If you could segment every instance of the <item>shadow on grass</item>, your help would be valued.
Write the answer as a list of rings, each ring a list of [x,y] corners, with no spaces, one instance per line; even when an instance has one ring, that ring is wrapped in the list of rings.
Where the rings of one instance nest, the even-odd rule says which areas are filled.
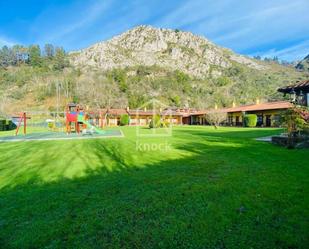
[[[289,155],[285,155],[285,150],[249,140],[239,141],[240,137],[251,138],[252,133],[234,135],[227,132],[221,134],[194,130],[186,132],[197,139],[188,140],[181,137],[181,131],[176,131],[175,140],[171,141],[175,150],[190,153],[177,159],[161,158],[163,154],[153,155],[157,152],[134,152],[134,141],[94,141],[64,143],[56,142],[35,142],[28,146],[21,144],[8,145],[6,148],[12,157],[7,157],[1,168],[6,177],[12,176],[0,193],[0,248],[171,248],[304,248],[307,243],[305,214],[306,206],[304,201],[307,169],[301,161],[295,161],[295,156],[306,156],[306,151],[294,151]],[[78,172],[73,171],[79,166]]]

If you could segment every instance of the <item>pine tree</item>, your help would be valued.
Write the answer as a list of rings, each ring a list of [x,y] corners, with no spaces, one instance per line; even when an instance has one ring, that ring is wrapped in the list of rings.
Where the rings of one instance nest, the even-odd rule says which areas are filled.
[[[68,66],[69,63],[68,62],[66,58],[66,54],[64,49],[61,47],[56,47],[55,51],[54,64],[54,69],[57,70],[61,70]]]

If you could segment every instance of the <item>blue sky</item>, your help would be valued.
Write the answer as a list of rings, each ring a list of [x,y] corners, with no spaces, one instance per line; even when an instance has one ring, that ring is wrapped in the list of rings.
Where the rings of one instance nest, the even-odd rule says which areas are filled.
[[[81,49],[99,41],[106,40],[135,26],[144,24],[159,27],[185,30],[203,36],[220,45],[246,55],[277,56],[281,59],[291,60],[300,59],[309,53],[309,0],[176,0],[27,0],[0,0],[0,46],[11,45],[16,43],[25,45],[51,43],[62,46],[68,51]]]

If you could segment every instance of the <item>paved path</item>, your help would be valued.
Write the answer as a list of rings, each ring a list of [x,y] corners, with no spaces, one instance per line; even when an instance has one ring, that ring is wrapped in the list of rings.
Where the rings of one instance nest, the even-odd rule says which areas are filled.
[[[103,134],[89,134],[85,135],[81,134],[77,134],[73,133],[68,135],[66,133],[60,132],[56,132],[32,133],[25,135],[10,136],[6,136],[0,137],[0,142],[11,142],[32,141],[45,141],[60,140],[64,140],[85,139],[98,139],[103,138],[120,137],[124,137],[124,136],[121,130],[111,130],[107,131]]]
[[[266,136],[268,137],[263,137],[255,138],[255,140],[265,142],[271,142],[272,140],[272,136]]]

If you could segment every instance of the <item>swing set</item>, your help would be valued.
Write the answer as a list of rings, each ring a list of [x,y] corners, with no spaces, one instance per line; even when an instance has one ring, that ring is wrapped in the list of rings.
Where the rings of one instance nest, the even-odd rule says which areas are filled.
[[[26,135],[27,131],[27,119],[30,119],[30,117],[27,117],[26,112],[22,112],[24,113],[21,113],[19,117],[12,117],[15,118],[19,118],[18,124],[16,129],[15,136],[17,136],[19,131],[19,129],[23,122],[23,134]]]

